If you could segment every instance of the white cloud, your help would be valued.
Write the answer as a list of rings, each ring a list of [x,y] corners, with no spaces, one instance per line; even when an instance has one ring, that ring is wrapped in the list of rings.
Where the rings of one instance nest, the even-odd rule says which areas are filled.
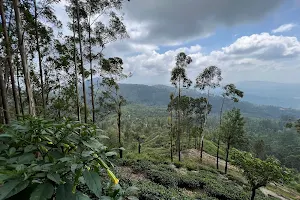
[[[273,30],[272,29],[272,33],[280,33],[289,31],[298,25],[291,23],[289,24],[284,24]]]
[[[192,64],[188,67],[188,75],[193,81],[197,74],[201,72],[206,66],[215,65],[222,69],[225,82],[233,82],[245,80],[264,80],[275,81],[279,79],[283,82],[287,82],[294,81],[290,78],[296,76],[294,75],[300,72],[300,42],[294,37],[275,36],[267,33],[255,34],[238,38],[234,43],[218,50],[212,51],[207,54],[203,53],[200,45],[179,48],[175,50],[166,51],[165,53],[159,53],[154,50],[150,53],[145,53],[138,55],[129,57],[124,59],[125,67],[128,71],[132,70],[134,75],[132,79],[128,79],[129,82],[140,83],[165,84],[169,84],[170,72],[175,64],[175,57],[179,52],[183,51],[190,55],[193,60]],[[295,74],[290,71],[294,71]]]

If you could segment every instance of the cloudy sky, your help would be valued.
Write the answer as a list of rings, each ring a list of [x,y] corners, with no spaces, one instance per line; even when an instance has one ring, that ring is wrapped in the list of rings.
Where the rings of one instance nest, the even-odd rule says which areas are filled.
[[[170,72],[174,66],[176,54],[182,51],[191,56],[193,60],[192,64],[187,68],[188,76],[193,80],[206,66],[215,65],[222,69],[224,82],[255,81],[255,80],[291,83],[300,83],[300,43],[297,38],[300,38],[300,0],[132,0],[125,3],[122,11],[124,15],[124,22],[127,27],[130,38],[110,44],[105,51],[106,56],[120,56],[124,61],[124,67],[127,72],[132,72],[133,76],[126,81],[130,83],[153,84],[169,84]],[[66,18],[63,12],[63,5],[56,5],[57,17],[64,22]]]

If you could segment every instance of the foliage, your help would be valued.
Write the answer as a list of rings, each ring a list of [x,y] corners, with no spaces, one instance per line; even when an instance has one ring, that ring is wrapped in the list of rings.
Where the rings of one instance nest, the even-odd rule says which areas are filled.
[[[226,113],[224,115],[220,129],[221,129],[221,134],[223,139],[225,143],[233,144],[239,142],[239,141],[242,137],[244,133],[244,125],[245,123],[243,117],[242,117],[239,109],[234,109],[230,111],[229,111]]]
[[[248,180],[254,194],[255,196],[255,190],[261,187],[266,185],[271,182],[281,182],[286,181],[289,177],[289,171],[281,166],[279,162],[279,161],[272,157],[269,157],[265,160],[264,161],[254,157],[249,153],[248,152],[244,152],[234,151],[234,153],[232,157],[233,161],[234,164],[242,169],[244,175]]]
[[[86,184],[89,191],[88,194],[92,194],[100,198],[108,194],[101,192],[105,185],[109,184],[110,190],[114,190],[115,197],[120,196],[121,188],[117,186],[119,181],[112,172],[106,163],[110,163],[106,155],[113,155],[102,143],[105,138],[97,130],[95,126],[86,124],[82,124],[66,120],[59,122],[50,121],[36,118],[25,118],[24,120],[15,122],[8,126],[2,127],[4,133],[0,135],[1,145],[0,155],[1,161],[0,175],[3,185],[0,189],[0,199],[6,199],[12,196],[24,195],[25,194],[32,199],[49,199],[56,195],[56,199],[60,199],[64,195],[64,199],[81,198],[86,196],[80,188]]]

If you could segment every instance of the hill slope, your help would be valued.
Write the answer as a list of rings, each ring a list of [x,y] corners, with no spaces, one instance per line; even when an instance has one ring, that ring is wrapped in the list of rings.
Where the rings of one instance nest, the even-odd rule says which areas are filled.
[[[157,106],[161,107],[166,108],[170,100],[169,99],[170,93],[176,91],[174,87],[163,85],[156,85],[152,86],[139,84],[120,84],[120,92],[126,99],[128,103],[135,104],[140,104],[150,106]],[[230,101],[225,101],[224,110],[232,109],[234,106],[241,109],[244,115],[249,117],[272,118],[279,118],[284,115],[293,116],[300,119],[300,110],[295,110],[295,109],[279,107],[268,105],[255,105],[244,100],[251,100],[251,102],[257,102],[257,104],[265,104],[260,102],[265,102],[264,98],[270,98],[268,97],[254,96],[252,90],[249,88],[249,93],[245,92],[245,96],[242,101],[238,103],[234,103]],[[221,106],[222,98],[216,95],[210,97],[210,103],[213,105],[212,109],[212,113],[218,114]],[[194,98],[202,96],[205,96],[197,90],[193,89],[182,89],[182,95],[186,95]],[[95,90],[98,94],[101,89],[99,85],[100,80],[96,78],[94,82],[95,82]],[[87,93],[90,93],[90,81],[87,81],[86,88]],[[245,91],[248,91],[248,89],[238,86],[240,88]],[[90,95],[86,96],[90,99]],[[246,85],[243,87],[247,87],[247,83]],[[289,105],[284,107],[290,107]],[[274,101],[275,97],[272,98]],[[271,93],[274,95],[276,93]]]
[[[169,102],[169,97],[170,93],[175,91],[173,87],[159,85],[153,86],[144,85],[136,84],[120,84],[120,91],[122,95],[126,98],[128,102],[138,104],[142,104],[150,106],[161,106],[166,107]],[[231,109],[234,107],[240,108],[244,115],[251,117],[274,118],[279,118],[283,115],[289,115],[297,117],[300,117],[300,111],[292,109],[273,106],[261,105],[255,105],[251,103],[244,101],[237,103],[233,103],[230,101],[225,101],[224,110]],[[211,96],[210,101],[213,106],[212,113],[218,114],[221,106],[222,98],[219,96]],[[193,89],[185,90],[187,89],[183,90],[183,95],[194,97],[199,97],[204,95]]]

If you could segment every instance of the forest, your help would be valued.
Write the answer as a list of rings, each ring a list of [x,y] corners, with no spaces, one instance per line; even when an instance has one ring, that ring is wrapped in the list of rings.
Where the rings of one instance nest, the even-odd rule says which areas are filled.
[[[271,106],[255,105],[243,100],[245,93],[234,84],[224,78],[219,66],[205,66],[199,71],[195,80],[191,80],[187,74],[190,63],[195,62],[186,52],[180,52],[174,58],[175,64],[170,74],[170,86],[160,85],[149,86],[145,85],[120,83],[134,75],[125,71],[123,59],[117,55],[110,57],[105,56],[105,48],[113,42],[129,38],[121,13],[125,0],[72,0],[64,1],[69,23],[65,26],[57,17],[53,7],[63,0],[0,0],[1,27],[0,70],[0,199],[48,200],[116,200],[201,199],[205,200],[282,199],[300,199],[300,110]],[[215,94],[216,89],[222,90],[221,95]]]

